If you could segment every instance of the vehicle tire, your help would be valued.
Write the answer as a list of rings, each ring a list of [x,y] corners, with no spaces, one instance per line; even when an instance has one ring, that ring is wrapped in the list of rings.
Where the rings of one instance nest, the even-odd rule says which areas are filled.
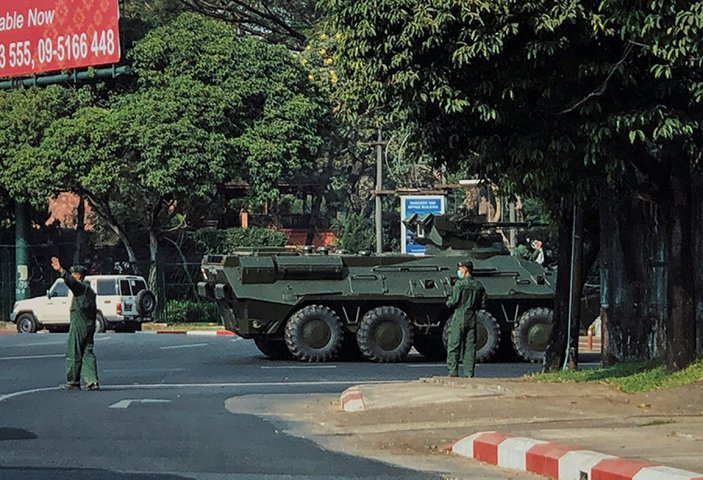
[[[553,318],[554,314],[552,309],[543,307],[528,309],[520,315],[516,323],[512,333],[512,340],[515,351],[522,359],[532,362],[538,362],[542,361],[548,347],[553,323]]]
[[[96,320],[95,331],[97,333],[103,333],[107,331],[108,327],[108,323],[104,316],[103,317],[102,313],[98,312],[96,316]]]
[[[432,335],[424,334],[420,335],[415,333],[414,347],[425,359],[435,361],[442,361],[446,360],[446,348],[441,335]]]
[[[16,325],[18,333],[34,333],[39,329],[39,325],[33,314],[29,313],[24,313],[19,315],[16,321]]]
[[[289,350],[284,339],[280,338],[272,338],[260,336],[254,337],[254,342],[259,351],[271,359],[276,360],[282,360],[291,359],[292,355]]]
[[[309,305],[294,313],[287,322],[285,329],[285,342],[292,355],[297,359],[310,362],[323,362],[328,361],[336,357],[341,347],[343,340],[343,330],[342,323],[338,315],[331,308],[321,305]]]
[[[150,316],[156,309],[157,302],[155,294],[149,290],[141,290],[137,295],[135,301],[136,310],[140,315],[145,316]]]
[[[402,360],[406,357],[413,345],[414,335],[413,327],[407,314],[399,308],[390,306],[385,306],[372,309],[363,316],[357,335],[357,342],[362,354],[368,359],[375,362],[397,362]]]
[[[486,310],[479,310],[477,313],[476,326],[476,362],[486,362],[492,359],[495,355],[500,345],[500,328],[497,319]],[[442,341],[445,349],[445,355],[448,341],[449,327],[449,321],[447,321],[444,326],[442,337]]]

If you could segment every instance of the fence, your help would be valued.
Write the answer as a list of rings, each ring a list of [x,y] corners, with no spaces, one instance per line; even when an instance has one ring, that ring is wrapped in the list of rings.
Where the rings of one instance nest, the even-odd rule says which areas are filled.
[[[218,322],[219,318],[213,303],[199,297],[197,293],[197,282],[202,278],[200,262],[159,262],[156,286],[152,287],[159,300],[155,316],[155,321],[166,322],[176,318],[181,321],[199,321]],[[0,321],[8,321],[15,299],[16,271],[14,246],[1,246],[0,251]],[[57,277],[49,265],[50,254],[40,247],[31,249],[29,256],[29,288],[28,297],[43,295]],[[121,264],[111,266],[91,266],[91,273],[99,273],[106,274],[117,273]],[[141,268],[144,276],[148,276],[148,268]]]

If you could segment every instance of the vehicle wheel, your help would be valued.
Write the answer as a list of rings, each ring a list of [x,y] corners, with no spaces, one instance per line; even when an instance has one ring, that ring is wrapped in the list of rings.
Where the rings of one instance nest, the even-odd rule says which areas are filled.
[[[321,362],[328,361],[336,357],[341,347],[343,339],[343,330],[340,318],[332,309],[321,305],[309,305],[294,313],[288,321],[285,328],[285,342],[293,356],[301,360],[311,362]]]
[[[103,315],[99,312],[96,314],[95,331],[97,333],[102,333],[106,332],[108,328],[108,324],[107,321]]]
[[[396,307],[385,306],[372,309],[363,316],[357,335],[357,342],[362,353],[367,359],[377,362],[397,362],[404,359],[412,347],[414,334],[413,327],[406,313]]]
[[[271,338],[259,336],[254,338],[254,342],[259,351],[268,357],[275,360],[283,360],[293,358],[283,338]]]
[[[486,362],[492,359],[496,353],[500,344],[500,328],[497,319],[487,311],[483,310],[477,311],[476,328],[476,362]],[[442,341],[446,352],[449,330],[449,321],[447,321],[444,326],[442,337]]]
[[[155,311],[157,303],[156,297],[154,293],[149,290],[141,290],[137,295],[135,299],[135,303],[136,309],[139,314],[143,316],[149,316]]]
[[[512,333],[512,340],[514,348],[518,355],[524,359],[531,362],[537,362],[542,361],[548,346],[553,325],[553,318],[554,314],[552,309],[542,307],[540,308],[533,308],[524,312],[519,316]]]
[[[35,333],[38,329],[38,323],[34,317],[32,313],[25,313],[18,316],[16,321],[17,331],[20,333]]]
[[[415,334],[414,347],[419,353],[428,360],[438,361],[442,361],[446,360],[446,348],[443,342],[442,336],[438,335],[433,335],[423,334],[421,335]]]

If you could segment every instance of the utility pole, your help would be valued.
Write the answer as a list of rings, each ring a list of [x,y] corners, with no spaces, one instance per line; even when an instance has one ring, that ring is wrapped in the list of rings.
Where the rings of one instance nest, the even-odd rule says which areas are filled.
[[[28,294],[29,280],[28,254],[27,249],[27,204],[16,200],[15,205],[15,257],[16,271],[15,296],[16,300],[21,300],[27,298]]]
[[[375,222],[376,244],[376,253],[378,254],[382,253],[383,249],[382,214],[382,197],[381,193],[382,187],[382,165],[383,149],[382,132],[381,127],[379,127],[376,145],[376,167],[375,210]]]
[[[516,205],[515,198],[511,197],[509,200],[509,220],[512,224],[516,222]],[[517,229],[514,227],[510,227],[510,248],[513,249],[517,246]]]

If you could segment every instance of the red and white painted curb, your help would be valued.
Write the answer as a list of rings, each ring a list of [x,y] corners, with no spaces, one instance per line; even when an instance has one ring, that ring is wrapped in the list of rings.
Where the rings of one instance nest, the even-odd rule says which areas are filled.
[[[635,460],[630,460],[586,450],[579,450],[548,442],[520,437],[515,437],[497,432],[480,432],[456,442],[450,449],[453,453],[510,469],[535,473],[560,480],[703,480],[703,474],[696,473]]]
[[[156,330],[150,331],[142,331],[137,333],[146,334],[168,334],[183,335],[206,336],[235,336],[236,334],[230,331],[226,330],[210,330],[178,331]]]
[[[361,411],[365,410],[365,407],[362,394],[359,387],[350,387],[342,393],[340,401],[343,410],[347,412],[354,412]]]

